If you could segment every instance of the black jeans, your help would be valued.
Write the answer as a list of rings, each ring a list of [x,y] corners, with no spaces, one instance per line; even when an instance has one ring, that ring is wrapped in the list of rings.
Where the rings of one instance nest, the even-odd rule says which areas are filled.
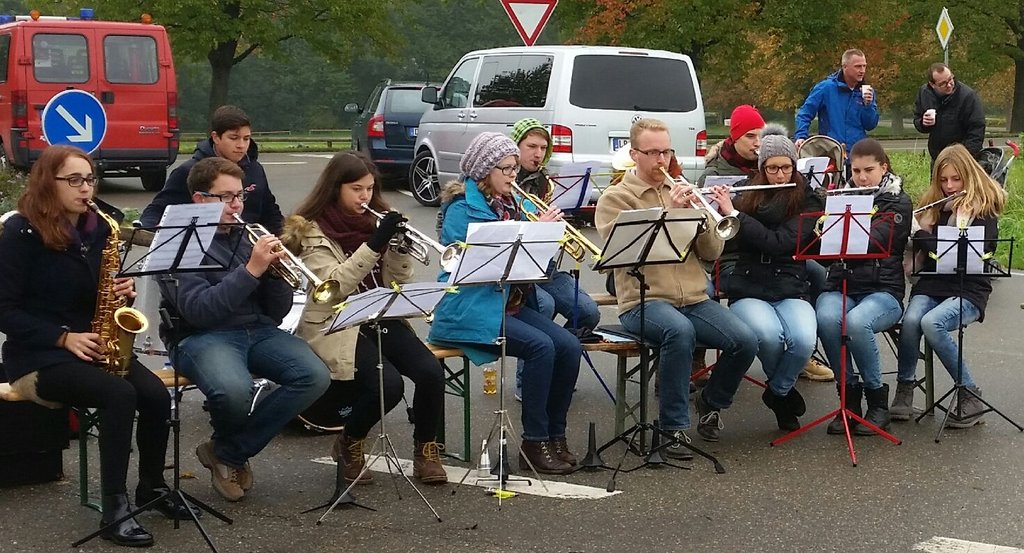
[[[415,423],[413,435],[418,442],[434,441],[444,405],[444,383],[443,370],[439,362],[409,326],[400,321],[389,320],[381,322],[382,332],[381,342],[383,358],[384,402],[387,413],[400,402],[404,392],[404,376],[409,378],[415,385],[413,404]],[[363,439],[380,419],[377,334],[371,325],[363,325],[360,329],[355,352],[355,364],[356,370],[354,383],[360,390],[350,418],[345,428],[346,435],[356,439]]]
[[[37,392],[40,398],[80,408],[99,408],[99,440],[102,494],[107,495],[126,493],[126,482],[131,446],[131,435],[135,412],[139,413],[136,440],[139,452],[139,486],[157,487],[164,485],[163,474],[169,429],[170,397],[166,388],[154,373],[135,360],[126,378],[117,377],[94,365],[79,361],[68,362],[39,370]]]

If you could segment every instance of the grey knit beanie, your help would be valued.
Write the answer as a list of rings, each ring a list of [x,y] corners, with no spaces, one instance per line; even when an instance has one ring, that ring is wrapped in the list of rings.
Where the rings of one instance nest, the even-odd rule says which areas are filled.
[[[504,158],[511,155],[518,157],[519,153],[518,145],[502,133],[492,132],[484,132],[474,138],[468,146],[460,161],[460,169],[463,174],[478,182],[485,178],[491,170]]]
[[[788,137],[788,131],[784,126],[772,123],[765,126],[761,133],[761,142],[758,155],[758,169],[762,170],[766,160],[772,157],[785,156],[790,158],[795,167],[798,157],[794,143]]]

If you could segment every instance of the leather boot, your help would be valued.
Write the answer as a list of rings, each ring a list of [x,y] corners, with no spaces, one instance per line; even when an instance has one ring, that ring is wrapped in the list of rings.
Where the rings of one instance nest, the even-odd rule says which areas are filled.
[[[575,467],[577,463],[577,456],[568,449],[567,440],[565,436],[551,439],[550,445],[556,457],[557,458],[567,463],[571,466]]]
[[[550,446],[550,441],[533,441],[524,439],[522,443],[522,449],[519,458],[520,471],[528,471],[531,464],[538,473],[549,474],[567,474],[571,472],[573,467],[564,461],[558,459]]]
[[[337,437],[332,447],[331,456],[336,462],[343,463],[343,474],[346,481],[350,483],[358,480],[358,484],[371,484],[373,479],[370,471],[366,472],[360,479],[359,475],[365,465],[365,457],[363,451],[365,439],[351,439],[344,430]]]
[[[133,547],[145,547],[152,546],[154,542],[153,536],[137,522],[136,518],[131,517],[100,534],[103,539],[111,541],[117,545]],[[101,527],[107,526],[111,522],[119,519],[131,512],[132,508],[126,492],[120,494],[104,495],[101,500],[103,512],[101,520]]]
[[[879,389],[864,389],[864,394],[867,406],[867,411],[864,417],[867,421],[883,430],[887,430],[890,424],[890,416],[888,408],[888,394],[889,388],[888,384],[883,384]],[[863,425],[857,425],[856,434],[862,436],[868,436],[876,434],[873,430]]]
[[[863,410],[862,406],[863,388],[859,382],[857,384],[846,384],[846,399],[845,408],[862,417]],[[827,428],[827,434],[834,435],[841,435],[845,434],[844,424],[840,413],[829,424]],[[857,422],[851,419],[850,421],[851,432],[855,432],[861,426]],[[839,384],[837,382],[837,395],[840,390]]]
[[[414,449],[414,477],[426,484],[443,484],[448,482],[446,472],[440,460],[440,451],[445,447],[435,441],[428,442],[415,442]]]
[[[161,513],[167,518],[171,520],[191,520],[189,509],[195,514],[197,518],[201,517],[202,513],[198,508],[192,507],[182,503],[176,495],[167,495],[162,499],[150,507]],[[150,486],[140,483],[135,492],[135,501],[138,506],[144,505],[165,494],[170,494],[169,487],[165,484],[161,484],[157,486]]]
[[[776,417],[779,429],[785,431],[793,431],[800,427],[798,416],[802,415],[806,410],[805,402],[799,392],[794,388],[785,396],[778,396],[768,388],[762,393],[762,401],[768,408],[772,410]]]

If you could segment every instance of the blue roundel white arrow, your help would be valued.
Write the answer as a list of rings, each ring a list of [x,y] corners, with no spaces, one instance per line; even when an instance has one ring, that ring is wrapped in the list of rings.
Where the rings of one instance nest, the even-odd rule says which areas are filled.
[[[102,104],[90,93],[79,90],[66,90],[57,94],[50,99],[44,108],[41,116],[44,139],[51,145],[71,145],[82,149],[88,154],[96,150],[104,139],[107,128],[107,118]]]

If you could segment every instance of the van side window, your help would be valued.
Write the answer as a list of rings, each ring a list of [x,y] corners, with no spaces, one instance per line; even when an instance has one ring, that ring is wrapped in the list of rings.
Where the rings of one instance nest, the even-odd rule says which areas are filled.
[[[84,36],[76,34],[48,34],[38,33],[33,35],[32,44],[33,73],[36,81],[46,83],[83,83],[89,81],[88,47]]]
[[[553,60],[552,56],[532,55],[485,56],[481,67],[474,104],[478,107],[544,107],[546,100]]]
[[[6,82],[8,78],[8,68],[10,61],[10,47],[11,37],[9,34],[0,35],[0,82]]]
[[[442,107],[461,108],[468,106],[469,94],[472,82],[479,60],[478,58],[473,58],[465,61],[458,67],[446,84],[442,96]]]
[[[157,49],[157,44],[154,38],[149,36],[131,36],[109,35],[104,38],[104,65],[105,79],[111,83],[134,84],[154,84],[159,80]]]

